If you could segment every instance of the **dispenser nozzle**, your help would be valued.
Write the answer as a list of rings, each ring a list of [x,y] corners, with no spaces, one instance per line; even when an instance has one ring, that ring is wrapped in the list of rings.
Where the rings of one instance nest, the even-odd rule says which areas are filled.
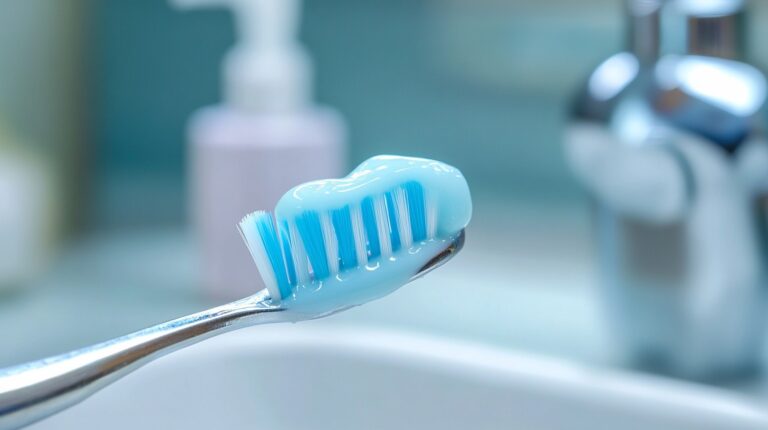
[[[225,100],[237,108],[262,111],[285,111],[294,110],[308,103],[310,98],[311,64],[306,53],[298,41],[298,24],[300,12],[300,0],[169,0],[178,9],[189,9],[220,6],[231,8],[235,16],[238,38],[236,45],[227,55],[223,69]]]

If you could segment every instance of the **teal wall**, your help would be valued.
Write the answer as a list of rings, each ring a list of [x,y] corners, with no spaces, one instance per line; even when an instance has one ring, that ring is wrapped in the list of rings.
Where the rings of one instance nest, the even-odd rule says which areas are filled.
[[[341,111],[348,119],[351,132],[350,164],[377,153],[401,153],[442,159],[463,169],[476,193],[490,194],[502,199],[547,199],[568,202],[580,197],[561,158],[560,138],[564,107],[571,90],[594,63],[620,46],[620,9],[614,0],[590,1],[588,9],[563,1],[530,2],[485,0],[307,0],[301,36],[316,60],[316,99]],[[196,108],[219,101],[219,68],[223,54],[234,41],[232,15],[223,10],[177,12],[162,0],[93,0],[91,48],[93,137],[96,143],[93,218],[100,225],[175,223],[184,220],[185,121]]]
[[[339,109],[348,120],[351,132],[350,165],[376,153],[401,153],[438,158],[459,166],[468,177],[475,193],[506,201],[571,203],[583,198],[562,160],[560,144],[565,108],[572,90],[599,60],[621,48],[621,0],[306,0],[301,37],[316,61],[316,100]],[[225,9],[178,12],[163,0],[9,0],[0,4],[0,119],[32,146],[47,153],[61,178],[61,194],[70,215],[85,215],[81,223],[101,228],[184,223],[186,218],[185,123],[195,109],[220,101],[219,69],[224,54],[235,41],[232,16]],[[763,65],[768,53],[758,41],[768,39],[768,2],[753,1],[748,38],[753,41],[749,55]]]

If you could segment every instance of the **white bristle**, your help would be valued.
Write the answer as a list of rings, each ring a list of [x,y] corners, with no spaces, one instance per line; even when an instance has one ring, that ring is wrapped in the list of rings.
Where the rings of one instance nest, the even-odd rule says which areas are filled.
[[[393,192],[395,205],[395,212],[397,219],[398,230],[402,248],[410,248],[413,243],[410,219],[405,189],[401,188],[398,188]]]
[[[326,254],[328,262],[328,267],[330,275],[336,275],[339,271],[339,264],[338,241],[330,217],[328,213],[321,213],[319,216],[324,242]]]
[[[378,195],[373,200],[377,231],[379,239],[381,258],[390,258],[392,255],[392,248],[390,234],[390,225],[386,203],[386,199],[384,195]]]
[[[358,265],[363,266],[367,264],[366,234],[362,214],[362,208],[358,205],[352,205],[350,209],[350,213],[352,228],[354,236],[356,256]]]
[[[435,238],[437,234],[437,206],[430,192],[424,190],[425,199],[426,221],[426,231],[428,239]]]
[[[280,300],[281,296],[275,275],[265,249],[261,235],[256,227],[256,223],[254,219],[264,214],[264,211],[256,211],[244,217],[239,224],[239,230],[255,263],[265,285],[273,299]]]
[[[297,282],[300,285],[306,285],[310,280],[309,264],[303,242],[294,222],[289,222],[289,229],[291,248],[291,253],[295,269]]]

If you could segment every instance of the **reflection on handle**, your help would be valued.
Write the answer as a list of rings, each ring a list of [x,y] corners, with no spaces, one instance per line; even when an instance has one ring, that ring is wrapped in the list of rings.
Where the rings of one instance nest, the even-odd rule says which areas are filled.
[[[280,311],[284,309],[268,302],[268,293],[264,290],[245,299],[216,308],[171,321],[115,339],[68,353],[6,369],[0,370],[0,429],[14,429],[30,424],[76,404],[102,388],[150,361],[188,345],[242,326],[280,321]]]

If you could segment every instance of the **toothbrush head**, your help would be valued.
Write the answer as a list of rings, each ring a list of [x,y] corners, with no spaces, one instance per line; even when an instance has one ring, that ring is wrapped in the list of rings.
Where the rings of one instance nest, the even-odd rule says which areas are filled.
[[[345,178],[310,182],[291,189],[278,203],[275,216],[262,210],[249,214],[238,225],[273,301],[313,312],[326,313],[356,305],[383,296],[444,263],[460,250],[464,241],[464,229],[471,216],[471,199],[466,181],[457,169],[436,161],[409,157],[380,156],[367,160]]]

